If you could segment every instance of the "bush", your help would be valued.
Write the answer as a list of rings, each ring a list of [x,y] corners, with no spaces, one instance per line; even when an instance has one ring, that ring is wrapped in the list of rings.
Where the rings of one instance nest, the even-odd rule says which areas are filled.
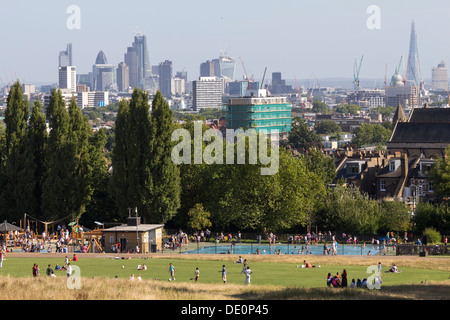
[[[426,228],[423,233],[423,237],[424,236],[426,235],[428,238],[428,243],[432,243],[433,244],[441,242],[441,235],[438,231],[433,228]]]

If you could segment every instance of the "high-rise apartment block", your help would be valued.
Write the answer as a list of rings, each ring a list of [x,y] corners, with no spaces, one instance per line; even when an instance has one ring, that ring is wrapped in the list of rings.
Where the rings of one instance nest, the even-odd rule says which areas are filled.
[[[448,70],[444,61],[442,61],[437,67],[432,69],[432,90],[437,91],[447,91],[449,87],[448,84]]]
[[[194,110],[198,110],[208,108],[221,108],[223,105],[222,99],[223,95],[223,86],[224,80],[217,77],[200,77],[198,81],[193,81],[192,85],[193,97],[193,106]]]
[[[69,92],[76,92],[76,67],[74,66],[61,66],[63,67],[59,67],[59,87],[60,89],[64,89]]]
[[[227,129],[244,129],[242,130],[255,129],[258,133],[265,134],[271,134],[278,133],[283,135],[290,131],[292,122],[291,118],[292,104],[288,102],[286,97],[275,97],[267,96],[267,90],[263,89],[257,90],[249,90],[245,97],[230,97],[226,106],[227,116]]]

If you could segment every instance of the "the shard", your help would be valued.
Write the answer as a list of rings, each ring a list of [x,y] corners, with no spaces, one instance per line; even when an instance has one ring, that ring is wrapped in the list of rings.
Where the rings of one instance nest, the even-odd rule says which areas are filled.
[[[411,28],[411,33],[410,44],[409,55],[407,67],[406,79],[407,85],[412,86],[418,86],[422,83],[422,78],[420,67],[418,50],[416,29],[415,27],[415,23],[413,20]]]

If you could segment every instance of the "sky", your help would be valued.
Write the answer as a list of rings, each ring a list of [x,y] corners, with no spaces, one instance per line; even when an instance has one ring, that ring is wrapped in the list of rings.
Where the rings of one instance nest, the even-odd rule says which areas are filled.
[[[103,50],[109,63],[117,64],[123,61],[126,49],[133,41],[136,30],[147,36],[150,64],[156,65],[165,60],[172,60],[174,72],[183,70],[187,71],[189,81],[198,78],[200,63],[218,57],[222,51],[236,59],[236,80],[242,79],[244,73],[241,58],[249,75],[261,80],[266,66],[269,77],[272,72],[281,72],[284,79],[298,79],[304,81],[325,78],[353,78],[355,62],[364,57],[360,73],[360,78],[375,79],[384,79],[385,75],[390,79],[403,56],[407,61],[411,26],[411,22],[415,20],[418,37],[419,55],[423,78],[431,78],[431,69],[443,60],[450,63],[450,0],[419,1],[415,0],[234,0],[163,0],[108,0],[42,0],[32,1],[18,0],[0,4],[0,86],[14,78],[26,83],[57,83],[58,55],[70,41],[73,46],[73,64],[77,66],[77,73],[89,73],[99,51]],[[73,21],[73,12],[66,12],[71,5],[79,6],[79,26],[68,28],[67,21]],[[373,22],[374,12],[367,9],[372,5],[379,7],[379,25],[374,29],[367,27],[368,20]]]

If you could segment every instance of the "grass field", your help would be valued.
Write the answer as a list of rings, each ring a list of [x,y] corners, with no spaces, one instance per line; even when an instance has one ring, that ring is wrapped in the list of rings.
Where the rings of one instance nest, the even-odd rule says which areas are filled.
[[[341,256],[334,257],[318,256],[262,256],[252,255],[244,256],[253,272],[250,286],[245,286],[242,265],[232,262],[238,258],[234,255],[152,255],[140,258],[132,255],[114,256],[98,254],[80,255],[79,262],[71,262],[80,268],[82,280],[82,290],[68,290],[65,284],[67,280],[65,271],[55,271],[57,278],[47,278],[45,271],[48,265],[64,264],[64,255],[36,254],[17,254],[6,257],[0,272],[0,289],[4,292],[9,292],[2,289],[16,287],[12,296],[3,299],[13,299],[18,293],[21,297],[32,296],[34,291],[46,292],[62,299],[123,299],[139,300],[144,299],[219,299],[385,299],[448,299],[450,295],[450,258],[445,258]],[[333,275],[346,269],[348,274],[348,280],[368,277],[367,266],[376,265],[378,261],[382,261],[383,269],[387,270],[395,262],[402,273],[382,273],[382,290],[352,289],[331,289],[326,287],[326,277],[329,271]],[[41,270],[41,280],[32,279],[32,265],[38,263]],[[176,281],[169,283],[169,263],[174,264],[176,271]],[[200,271],[200,282],[195,284],[191,279],[197,266]],[[222,265],[227,266],[227,284],[222,283],[221,274]],[[305,258],[317,267],[312,269],[300,268]],[[143,282],[128,280],[129,274],[141,275]],[[139,264],[146,264],[148,269],[144,271],[136,270]],[[112,280],[116,275],[118,280]]]

